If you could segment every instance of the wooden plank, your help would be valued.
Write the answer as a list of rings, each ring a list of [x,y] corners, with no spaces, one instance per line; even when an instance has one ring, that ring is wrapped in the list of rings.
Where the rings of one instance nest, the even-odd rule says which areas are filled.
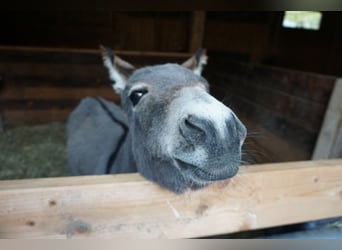
[[[342,160],[334,160],[282,163],[248,166],[242,167],[238,175],[230,180],[222,181],[200,190],[187,192],[182,195],[177,195],[161,188],[137,174],[74,177],[5,181],[0,181],[0,238],[119,238],[184,238],[204,236],[255,229],[333,217],[342,215]]]
[[[5,110],[1,111],[3,118],[5,127],[10,127],[26,125],[31,125],[42,124],[52,122],[65,122],[68,118],[73,109],[71,108],[67,108],[65,109],[60,109],[38,110],[22,110],[24,109],[16,110]]]
[[[115,102],[119,102],[120,97],[115,93],[111,86],[102,86],[97,88],[81,87],[69,87],[65,88],[57,87],[46,87],[43,86],[39,87],[6,87],[0,91],[0,99],[4,101],[5,100],[21,99],[22,100],[40,100],[45,99],[49,100],[70,99],[80,99],[84,98],[88,96],[100,96],[105,98],[114,100]]]
[[[14,47],[0,47],[0,72],[3,76],[3,80],[4,84],[13,86],[15,85],[36,86],[48,84],[71,86],[96,86],[107,85],[109,82],[108,74],[102,64],[100,53],[98,50],[85,50],[61,49]],[[114,51],[138,67],[148,65],[158,64],[171,62],[176,63],[181,63],[191,56],[187,53],[164,53],[154,52],[132,51]]]
[[[0,98],[0,111],[5,110],[9,111],[12,110],[21,110],[25,111],[30,110],[34,111],[37,110],[41,110],[62,109],[73,109],[79,104],[80,100],[74,99],[70,99],[48,100],[24,100],[18,99],[14,100],[2,101]]]
[[[6,11],[10,10],[11,11],[15,10],[22,11],[23,9],[33,11],[31,10],[52,11],[79,11],[81,10],[85,12],[102,11],[121,11],[134,12],[138,10],[141,11],[151,12],[151,10],[166,11],[178,11],[182,10],[185,11],[193,10],[194,8],[201,9],[207,9],[215,11],[219,10],[230,11],[245,10],[247,5],[249,10],[250,7],[260,10],[260,5],[245,0],[237,2],[228,2],[220,0],[202,1],[196,1],[196,4],[187,1],[175,0],[171,2],[150,0],[145,0],[144,2],[138,1],[122,1],[118,2],[108,1],[101,1],[97,3],[77,0],[75,1],[64,1],[52,2],[48,4],[44,1],[40,1],[33,3],[22,2],[14,1],[10,2],[2,9]],[[311,6],[307,4],[305,8],[310,8]],[[325,7],[325,9],[330,9]]]
[[[255,162],[259,163],[267,162],[281,162],[299,160],[307,160],[311,159],[313,148],[317,137],[318,131],[314,133],[305,129],[300,125],[293,124],[289,121],[279,112],[275,112],[270,110],[269,106],[265,107],[244,97],[239,95],[229,87],[225,89],[215,87],[211,89],[213,94],[231,108],[243,122],[246,126],[248,131],[248,136],[244,147],[247,160],[252,157],[251,163]]]
[[[10,51],[22,52],[43,53],[71,53],[96,55],[100,55],[100,49],[87,49],[65,48],[42,47],[22,46],[0,46],[0,52],[5,51],[5,52]],[[174,52],[169,52],[147,51],[143,51],[121,50],[117,50],[114,52],[121,56],[139,56],[162,57],[176,57],[187,58],[192,55],[192,53]]]
[[[189,51],[189,35],[188,36],[189,28],[189,24],[191,16],[191,12],[184,12],[178,11],[176,12],[170,12],[158,13],[158,17],[156,21],[158,22],[158,27],[156,32],[159,32],[159,37],[157,37],[158,41],[158,50],[163,51]],[[190,51],[192,53],[195,51]]]
[[[248,82],[255,85],[266,87],[283,92],[285,94],[311,100],[322,104],[327,105],[336,79],[336,77],[332,76],[294,70],[270,66],[241,63],[229,60],[229,55],[227,56],[223,53],[212,55],[209,53],[210,62],[206,68],[211,74],[218,74],[219,78],[226,81],[227,84],[230,83],[231,78],[235,77],[234,82]]]
[[[69,86],[82,85],[101,86],[109,84],[108,73],[104,67],[100,63],[97,65],[88,65],[74,64],[76,65],[60,64],[34,63],[25,62],[23,63],[8,63],[0,64],[0,72],[3,72],[5,85],[26,85],[30,86],[37,84],[44,85],[44,83],[52,83],[56,85]]]
[[[342,104],[341,100],[342,96],[342,77],[336,81],[333,91],[323,122],[312,157],[312,159],[325,159],[342,157]]]
[[[208,18],[206,19],[205,42],[207,48],[211,48],[212,51],[224,51],[230,53],[240,53],[248,55],[248,57],[252,56],[253,50],[255,46],[255,42],[258,46],[260,40],[259,36],[264,35],[264,31],[261,35],[258,32],[267,30],[267,24],[261,23],[256,20],[246,20],[246,17],[239,20],[233,20],[229,19],[232,13],[227,13],[223,14],[227,17],[217,18],[213,16],[210,16],[210,12],[208,12]]]
[[[275,133],[269,130],[262,126],[262,124],[254,122],[248,117],[242,114],[238,113],[239,119],[243,122],[247,129],[248,135],[243,147],[243,160],[248,164],[277,162],[298,161],[309,160],[311,156],[311,152],[300,146],[296,145],[286,138],[282,137]]]
[[[272,112],[258,104],[252,102],[247,99],[240,96],[234,96],[230,98],[230,105],[231,109],[239,114],[239,115],[247,117],[254,122],[268,130],[278,136],[284,139],[291,144],[296,145],[306,151],[311,155],[318,135],[318,131],[311,131],[304,128],[289,121],[280,115],[274,112]],[[229,102],[224,102],[227,104]]]
[[[78,86],[82,85],[93,86],[97,86],[109,83],[108,74],[102,64],[101,56],[99,50],[67,49],[62,48],[20,47],[14,47],[0,46],[0,74],[2,74],[6,85],[12,85],[16,84],[21,85],[43,85],[46,83],[52,83],[55,85]],[[192,55],[188,53],[183,53],[143,51],[116,51],[114,52],[137,67],[166,63],[181,63]]]
[[[207,79],[214,84],[212,87],[213,93],[216,97],[232,108],[241,117],[248,117],[254,124],[258,124],[258,130],[262,131],[262,136],[269,136],[269,139],[256,138],[256,142],[269,152],[275,161],[294,160],[307,160],[311,158],[318,135],[335,81],[336,77],[297,71],[261,65],[254,65],[229,61],[226,56],[218,54],[210,55],[210,63],[206,69],[208,75]],[[340,148],[336,147],[335,156],[342,155],[342,142]],[[342,129],[338,134],[342,138]]]
[[[194,11],[192,12],[191,25],[191,31],[189,49],[190,52],[195,52],[198,48],[202,48],[203,47],[203,43],[205,26],[205,22],[206,12],[204,11]]]
[[[234,81],[235,77],[232,77],[228,84],[222,83],[222,80],[214,83],[216,83],[214,88],[218,88],[223,92],[234,94],[234,96],[240,96],[249,100],[249,101],[261,106],[266,109],[274,113],[288,121],[309,131],[314,132],[318,131],[320,129],[326,108],[326,105],[310,100],[285,93],[272,88],[261,86],[249,81],[246,81],[242,79]]]
[[[114,92],[110,86],[105,87],[91,88],[84,87],[84,88],[67,87],[63,88],[59,87],[5,87],[0,93],[0,110],[3,115],[3,124],[7,127],[26,125],[31,125],[47,123],[57,121],[64,122],[68,119],[69,115],[82,99],[88,96],[99,96],[114,102],[119,105],[120,103],[120,97]]]

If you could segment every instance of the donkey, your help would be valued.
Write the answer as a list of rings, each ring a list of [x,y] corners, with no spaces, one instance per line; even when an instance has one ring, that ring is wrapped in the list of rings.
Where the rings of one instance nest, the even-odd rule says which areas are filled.
[[[176,193],[182,193],[188,189],[196,189],[204,187],[211,183],[232,177],[237,174],[241,159],[241,149],[247,132],[245,127],[232,110],[209,94],[209,84],[201,75],[202,69],[207,60],[206,51],[202,49],[182,64],[167,64],[143,67],[139,69],[115,55],[110,48],[101,47],[104,66],[108,69],[113,88],[120,95],[122,109],[114,104],[100,98],[84,100],[70,116],[68,124],[68,160],[71,173],[75,175],[138,172],[148,179]],[[95,110],[94,105],[101,106],[96,108],[97,112],[105,110],[111,117],[111,125],[107,126],[96,121],[90,126],[86,119],[80,122],[80,118],[82,112],[90,113]],[[112,146],[116,148],[110,158],[108,153],[104,156],[99,149],[104,147],[103,151],[109,152]],[[98,166],[102,158],[107,158],[106,165]],[[104,129],[105,133],[90,131],[89,126],[99,131]],[[97,138],[96,146],[91,144],[92,138]],[[89,129],[82,134],[82,127]]]

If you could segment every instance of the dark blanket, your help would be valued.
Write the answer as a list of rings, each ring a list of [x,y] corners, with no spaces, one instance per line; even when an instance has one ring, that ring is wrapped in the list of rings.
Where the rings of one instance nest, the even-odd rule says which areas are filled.
[[[67,155],[69,168],[72,175],[86,175],[97,174],[120,173],[137,172],[131,150],[130,136],[128,132],[127,119],[121,108],[112,102],[99,97],[88,97],[83,99],[71,114],[67,123]]]

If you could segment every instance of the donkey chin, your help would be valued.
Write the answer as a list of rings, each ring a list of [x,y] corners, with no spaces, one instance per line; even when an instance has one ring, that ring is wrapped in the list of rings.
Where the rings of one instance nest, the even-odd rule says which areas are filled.
[[[174,157],[175,165],[184,177],[184,179],[190,189],[195,189],[203,187],[214,182],[224,180],[235,176],[238,172],[241,160],[241,150],[240,143],[223,145],[217,145],[217,143],[221,143],[221,141],[217,141],[211,137],[211,142],[205,145],[182,144],[175,152]]]
[[[201,188],[210,184],[214,182],[224,180],[232,177],[236,175],[238,171],[239,167],[239,163],[227,165],[225,161],[222,165],[214,166],[210,163],[206,165],[199,166],[179,159],[175,159],[176,163],[179,169],[183,174],[189,186],[193,189]]]

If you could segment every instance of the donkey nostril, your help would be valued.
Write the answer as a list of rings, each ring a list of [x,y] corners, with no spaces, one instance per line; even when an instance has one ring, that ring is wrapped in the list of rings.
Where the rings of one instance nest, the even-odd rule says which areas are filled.
[[[181,134],[187,141],[192,143],[204,140],[206,134],[202,124],[201,120],[197,118],[190,115],[188,117],[184,118],[180,124],[180,130]]]
[[[193,115],[189,115],[188,117],[184,119],[184,124],[186,128],[190,131],[195,132],[203,132],[204,134],[204,129],[202,127],[201,120],[192,116]]]
[[[184,121],[185,126],[189,129],[192,130],[201,130],[200,128],[193,123],[188,119],[186,118]]]

